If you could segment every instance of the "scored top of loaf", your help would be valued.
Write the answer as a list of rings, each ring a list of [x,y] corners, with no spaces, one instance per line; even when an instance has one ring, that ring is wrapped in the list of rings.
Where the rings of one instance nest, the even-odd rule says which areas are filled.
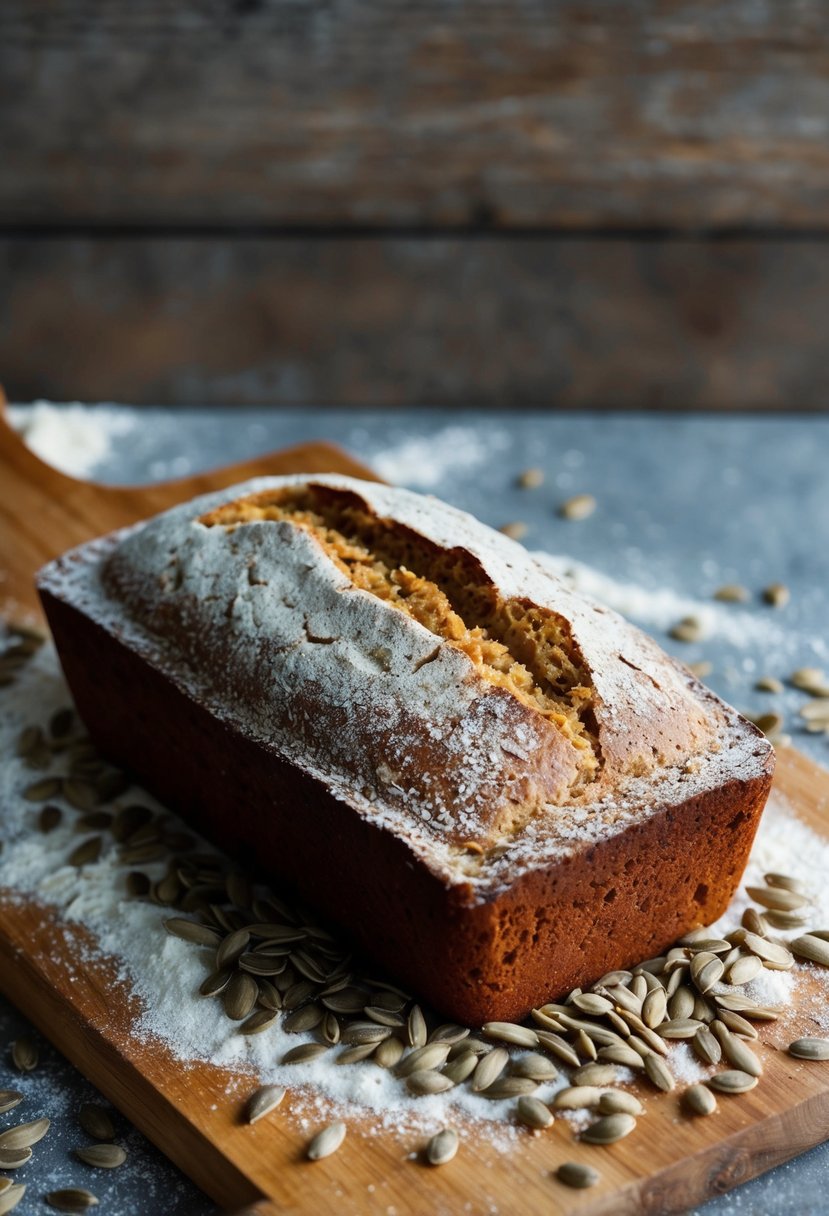
[[[540,567],[521,546],[450,506],[408,491],[338,476],[263,478],[191,501],[132,529],[74,551],[43,570],[40,584],[80,608],[218,715],[300,766],[360,812],[400,835],[444,880],[471,885],[481,896],[515,877],[516,869],[571,852],[639,818],[661,803],[681,801],[730,779],[751,777],[766,766],[769,748],[761,736],[640,631]]]

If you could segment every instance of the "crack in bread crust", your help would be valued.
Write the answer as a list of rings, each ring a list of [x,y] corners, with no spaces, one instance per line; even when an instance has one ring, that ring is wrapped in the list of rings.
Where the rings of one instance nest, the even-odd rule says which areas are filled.
[[[204,526],[232,528],[263,521],[287,522],[310,533],[330,559],[356,586],[417,621],[442,641],[464,652],[484,679],[507,690],[523,704],[541,715],[578,750],[578,765],[571,791],[573,796],[597,777],[602,761],[593,711],[595,692],[588,669],[564,619],[528,600],[503,598],[471,554],[461,549],[442,549],[413,531],[374,513],[357,494],[313,484],[268,491],[233,501],[201,517]]]

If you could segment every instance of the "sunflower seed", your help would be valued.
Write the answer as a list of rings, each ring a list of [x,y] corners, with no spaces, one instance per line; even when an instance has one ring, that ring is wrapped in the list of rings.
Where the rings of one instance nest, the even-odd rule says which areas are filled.
[[[50,1192],[45,1197],[46,1202],[52,1207],[62,1212],[69,1213],[76,1213],[85,1212],[90,1208],[98,1205],[99,1201],[95,1195],[83,1188],[65,1188]]]
[[[735,1036],[720,1020],[714,1023],[714,1031],[722,1047],[722,1051],[727,1061],[736,1068],[752,1076],[759,1077],[763,1071],[761,1061],[742,1039]]]
[[[761,594],[764,601],[768,604],[774,607],[783,607],[790,601],[790,592],[787,586],[779,582],[775,582],[764,588]]]
[[[782,911],[794,911],[805,906],[810,902],[807,896],[799,892],[783,887],[772,886],[766,887],[748,886],[745,891],[754,902],[766,908]]]
[[[682,1096],[682,1101],[691,1113],[700,1116],[706,1116],[712,1114],[717,1108],[716,1098],[706,1086],[701,1084],[693,1084],[686,1089]]]
[[[670,1040],[680,1040],[693,1038],[701,1024],[697,1019],[686,1017],[684,1018],[672,1019],[662,1023],[658,1029],[658,1033],[662,1038]]]
[[[305,1043],[292,1048],[282,1056],[281,1063],[286,1064],[299,1064],[309,1062],[326,1053],[329,1049],[327,1044],[319,1043]]]
[[[483,1025],[482,1032],[488,1038],[507,1043],[514,1046],[523,1047],[531,1049],[538,1045],[538,1038],[536,1032],[532,1029],[508,1022],[488,1022]]]
[[[472,1076],[471,1085],[472,1090],[476,1092],[483,1092],[499,1078],[509,1062],[509,1054],[505,1048],[496,1047],[488,1054],[480,1058]]]
[[[389,1069],[395,1068],[401,1059],[405,1049],[403,1043],[397,1037],[391,1037],[378,1044],[372,1058],[379,1066]],[[453,1075],[451,1078],[455,1084],[461,1079]],[[450,1075],[449,1071],[451,1064],[447,1068],[447,1075]]]
[[[605,1145],[614,1143],[630,1134],[636,1128],[636,1118],[624,1112],[601,1117],[581,1134],[581,1140],[592,1144]]]
[[[711,990],[723,975],[724,967],[721,959],[716,955],[707,951],[702,951],[693,957],[690,970],[692,979],[699,991],[703,994]]]
[[[226,1016],[230,1019],[236,1021],[242,1021],[252,1012],[258,998],[259,992],[256,980],[249,973],[242,971],[236,971],[221,994],[222,1003]]]
[[[554,1097],[552,1103],[553,1108],[567,1110],[592,1109],[598,1107],[599,1102],[602,1095],[602,1089],[597,1086],[579,1085],[581,1086],[571,1086],[557,1092]]]
[[[671,638],[688,643],[700,641],[704,636],[704,630],[702,622],[696,616],[687,616],[681,620],[668,631]]]
[[[372,1043],[362,1044],[347,1047],[338,1054],[334,1062],[337,1066],[344,1065],[348,1065],[360,1062],[371,1056],[376,1050],[376,1045]]]
[[[0,1148],[0,1169],[7,1170],[14,1170],[20,1168],[31,1160],[33,1153],[30,1147],[13,1149],[11,1148],[4,1149]]]
[[[26,1190],[25,1184],[12,1184],[9,1179],[9,1184],[0,1194],[0,1216],[12,1211],[22,1199]]]
[[[277,1018],[278,1012],[273,1010],[265,1009],[259,1009],[254,1012],[243,1022],[239,1028],[238,1033],[248,1036],[252,1036],[263,1032],[273,1025]]]
[[[57,828],[62,819],[62,812],[59,807],[51,803],[47,803],[41,810],[38,817],[38,828],[42,833],[47,834]]]
[[[691,1044],[697,1056],[706,1064],[715,1065],[720,1062],[722,1055],[722,1048],[717,1038],[707,1026],[701,1026],[692,1040]]]
[[[538,1082],[552,1081],[557,1075],[557,1070],[550,1060],[538,1053],[532,1052],[521,1057],[513,1063],[512,1070],[513,1075],[527,1077]]]
[[[635,1070],[643,1067],[643,1054],[648,1054],[648,1048],[643,1044],[644,1052],[640,1053],[628,1044],[611,1044],[601,1048],[598,1053],[598,1060],[603,1064],[612,1064],[627,1067]],[[588,1081],[587,1083],[597,1083]]]
[[[60,795],[62,784],[59,778],[47,777],[30,784],[23,792],[23,796],[27,801],[36,802],[45,802]]]
[[[653,1029],[657,1027],[667,1018],[667,994],[663,988],[659,987],[649,991],[645,997],[642,1006],[642,1019],[647,1026]]]
[[[762,676],[756,681],[754,686],[756,690],[763,691],[775,694],[779,694],[784,691],[784,687],[781,681],[775,677],[769,676]]]
[[[78,1122],[83,1131],[94,1139],[101,1141],[109,1141],[115,1138],[115,1129],[107,1111],[100,1106],[92,1103],[83,1103],[79,1109],[78,1114]]]
[[[756,955],[742,955],[729,968],[727,972],[727,980],[729,984],[739,986],[749,982],[762,972],[763,968],[762,960]]]
[[[566,500],[560,504],[558,513],[563,518],[573,521],[584,520],[593,514],[597,506],[597,501],[593,495],[585,493],[576,495]]]
[[[654,1086],[664,1092],[670,1092],[675,1086],[675,1080],[667,1065],[660,1055],[650,1054],[644,1059],[644,1071]]]
[[[595,1016],[602,1016],[613,1008],[613,1003],[605,997],[594,993],[583,993],[575,996],[572,1003],[580,1010],[585,1013]]]
[[[414,1005],[409,1013],[407,1025],[407,1034],[409,1045],[414,1048],[419,1048],[426,1045],[427,1037],[427,1030],[426,1023],[419,1005]]]
[[[94,864],[100,857],[103,842],[101,836],[94,836],[89,838],[76,847],[69,855],[67,859],[67,864],[79,868],[89,864]]]
[[[550,1031],[538,1030],[537,1035],[540,1045],[559,1059],[573,1067],[578,1067],[580,1062],[578,1056],[572,1047],[559,1035]]]
[[[434,1166],[446,1164],[453,1159],[457,1152],[459,1144],[458,1133],[452,1128],[444,1128],[429,1139],[426,1151],[426,1156],[429,1163]]]
[[[573,1081],[575,1085],[586,1086],[600,1086],[611,1085],[618,1077],[618,1070],[613,1064],[591,1063],[580,1066],[573,1074]]]
[[[624,1113],[634,1116],[640,1116],[644,1114],[644,1108],[639,1100],[631,1093],[621,1090],[607,1090],[601,1094],[598,1104],[598,1109],[601,1114],[606,1115]]]
[[[0,1114],[6,1113],[19,1105],[23,1098],[23,1095],[17,1091],[11,1090],[0,1090]]]
[[[451,1078],[442,1073],[431,1070],[416,1070],[406,1076],[406,1084],[409,1091],[416,1095],[428,1095],[442,1093],[454,1087]]]
[[[506,1076],[497,1080],[482,1092],[482,1096],[491,1100],[500,1100],[513,1098],[534,1093],[539,1083],[529,1078],[514,1076]]]
[[[347,987],[336,992],[320,995],[320,999],[325,1008],[337,1014],[346,1015],[362,1013],[366,1002],[366,994],[354,988]]]
[[[324,1014],[320,1006],[312,1003],[301,1007],[285,1016],[282,1022],[282,1029],[289,1033],[306,1033],[316,1028],[322,1022]]]
[[[555,1172],[556,1179],[563,1184],[574,1189],[584,1189],[594,1186],[601,1179],[598,1171],[592,1167],[581,1163],[567,1162],[559,1166]]]
[[[164,920],[164,928],[171,935],[193,944],[217,948],[222,939],[219,934],[213,929],[196,921],[189,920],[184,918],[175,917]]]
[[[523,471],[517,478],[517,484],[520,488],[527,489],[538,488],[544,483],[544,473],[542,469],[535,467],[530,467]]]
[[[276,1085],[266,1085],[257,1090],[248,1101],[245,1110],[245,1121],[249,1124],[253,1124],[270,1113],[278,1107],[284,1099],[286,1091],[283,1087]]]
[[[720,1010],[725,1010],[743,1014],[748,1018],[757,1021],[773,1021],[778,1019],[780,1015],[780,1009],[762,1006],[741,994],[733,993],[716,994],[715,999]]]
[[[829,942],[815,935],[808,933],[794,939],[790,944],[791,951],[800,958],[825,966],[829,966]]]
[[[533,1129],[544,1129],[552,1125],[554,1121],[554,1117],[548,1106],[532,1095],[523,1095],[518,1098],[516,1113],[520,1122]]]
[[[500,526],[497,530],[509,538],[517,541],[521,540],[526,534],[528,529],[527,524],[520,520],[516,520]]]
[[[397,1068],[397,1076],[404,1077],[417,1070],[431,1070],[443,1067],[448,1057],[452,1045],[443,1043],[432,1043],[413,1050],[403,1058]]]
[[[390,1037],[393,1033],[392,1028],[368,1021],[355,1021],[345,1026],[341,1034],[341,1041],[348,1045],[357,1045],[369,1043],[377,1044]]]
[[[34,1071],[39,1061],[39,1050],[37,1044],[30,1036],[24,1035],[13,1041],[11,1048],[12,1063],[17,1070],[24,1073]]]
[[[9,1150],[29,1148],[39,1142],[48,1132],[51,1122],[48,1118],[43,1117],[32,1121],[17,1125],[0,1133],[0,1149]]]
[[[124,1149],[114,1144],[101,1143],[75,1149],[75,1154],[81,1161],[90,1166],[98,1168],[111,1169],[117,1168],[125,1162],[127,1155]]]
[[[755,1087],[758,1083],[757,1077],[740,1070],[726,1070],[715,1074],[708,1079],[707,1085],[719,1092],[730,1094],[741,1094]]]
[[[250,934],[242,928],[231,933],[221,941],[216,954],[216,968],[221,969],[234,963],[245,951],[250,941]]]
[[[794,960],[790,951],[780,944],[759,936],[747,930],[744,940],[745,947],[753,953],[759,956],[770,969],[788,970],[793,966]]]
[[[306,1151],[306,1155],[309,1160],[316,1161],[328,1157],[338,1150],[345,1139],[347,1129],[344,1121],[337,1121],[330,1124],[315,1135],[310,1142]]]
[[[366,1006],[364,1013],[370,1020],[384,1026],[394,1029],[400,1029],[406,1027],[406,1020],[400,1014],[380,1008],[376,1006]],[[444,1041],[454,1042],[455,1040],[448,1038]],[[465,1033],[469,1033],[468,1029]]]
[[[324,1040],[331,1045],[335,1045],[340,1042],[341,1032],[339,1021],[335,1015],[328,1010],[323,1017],[321,1025],[321,1033]],[[389,1039],[387,1042],[393,1042],[398,1041]]]
[[[797,1058],[807,1060],[829,1060],[829,1039],[818,1037],[804,1037],[796,1040],[790,1044],[788,1050],[791,1055]]]

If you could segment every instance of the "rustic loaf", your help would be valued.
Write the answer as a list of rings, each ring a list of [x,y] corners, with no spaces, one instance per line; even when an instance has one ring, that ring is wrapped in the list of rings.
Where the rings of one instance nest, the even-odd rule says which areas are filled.
[[[409,492],[341,476],[267,478],[189,502],[137,527],[78,548],[42,570],[38,585],[78,708],[98,744],[216,841],[291,882],[348,931],[358,945],[448,1015],[473,1023],[524,1014],[531,1005],[658,950],[688,928],[720,916],[740,878],[772,777],[772,750],[761,735],[642,633],[541,568],[520,546],[447,505]]]

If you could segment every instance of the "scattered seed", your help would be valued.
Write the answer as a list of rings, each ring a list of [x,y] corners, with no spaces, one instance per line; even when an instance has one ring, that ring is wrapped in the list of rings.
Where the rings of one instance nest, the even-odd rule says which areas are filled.
[[[568,499],[559,506],[559,516],[572,521],[577,521],[585,519],[592,515],[596,509],[598,503],[592,494],[579,494]]]
[[[649,991],[645,997],[642,1006],[642,1018],[646,1026],[652,1029],[656,1029],[667,1017],[667,994],[661,986]]]
[[[745,889],[751,899],[766,908],[783,911],[793,911],[803,907],[811,901],[803,894],[781,886],[756,887],[750,886]]]
[[[256,1035],[263,1032],[272,1026],[278,1017],[278,1011],[267,1009],[261,1009],[254,1012],[239,1025],[238,1033],[248,1036]]]
[[[58,796],[61,792],[61,779],[52,777],[45,777],[31,784],[23,791],[23,796],[27,801],[38,802],[45,802]]]
[[[419,1048],[425,1046],[427,1041],[427,1026],[421,1009],[419,1005],[414,1005],[409,1013],[407,1025],[407,1033],[409,1045],[414,1048]]]
[[[585,1189],[596,1185],[600,1179],[600,1173],[591,1166],[574,1162],[566,1162],[559,1166],[555,1172],[556,1179],[568,1187],[579,1189]]]
[[[428,1095],[441,1093],[453,1088],[454,1084],[450,1077],[442,1073],[432,1070],[417,1070],[406,1076],[406,1085],[410,1092],[416,1095]]]
[[[544,1129],[552,1125],[554,1121],[554,1117],[548,1106],[539,1099],[531,1095],[521,1095],[518,1099],[516,1110],[518,1120],[526,1126],[538,1130]]]
[[[630,1134],[636,1128],[636,1120],[632,1115],[622,1112],[610,1115],[603,1116],[585,1130],[581,1136],[582,1141],[593,1144],[605,1145],[614,1143]]]
[[[704,994],[710,991],[723,975],[724,969],[723,962],[718,956],[708,951],[701,951],[692,957],[690,971],[692,980],[700,992]]]
[[[402,1059],[397,1069],[397,1076],[404,1077],[415,1071],[436,1069],[444,1066],[452,1046],[444,1043],[431,1043],[415,1049]],[[506,1066],[508,1059],[508,1054],[504,1052],[506,1058],[503,1062],[502,1068]]]
[[[805,1060],[820,1061],[829,1060],[829,1039],[818,1037],[804,1037],[796,1040],[789,1045],[789,1053],[796,1058]]]
[[[824,936],[823,931],[816,931],[801,935],[790,942],[790,947],[794,954],[803,959],[825,966],[829,966],[829,935]]]
[[[543,470],[537,467],[531,467],[524,470],[517,478],[517,483],[520,488],[527,489],[532,489],[540,487],[544,481],[544,474]]]
[[[282,1029],[289,1033],[306,1033],[316,1028],[323,1021],[324,1013],[319,1005],[312,1003],[286,1014],[281,1024]],[[344,1040],[350,1042],[359,1040]],[[339,1041],[339,1034],[336,1041]]]
[[[339,1149],[345,1138],[347,1129],[344,1121],[335,1121],[323,1129],[314,1136],[307,1147],[306,1155],[309,1160],[315,1161],[320,1160],[331,1155]]]
[[[99,1201],[96,1196],[87,1190],[80,1188],[65,1188],[50,1192],[45,1197],[46,1202],[55,1209],[67,1213],[76,1213],[85,1212],[90,1208],[98,1205]]]
[[[472,1076],[471,1087],[473,1091],[478,1092],[485,1090],[499,1078],[509,1062],[509,1055],[505,1048],[497,1047],[480,1059]]]
[[[61,808],[51,803],[47,803],[41,810],[38,817],[38,827],[41,832],[45,834],[49,833],[59,826],[63,815]]]
[[[9,1179],[9,1184],[0,1194],[0,1216],[12,1211],[20,1202],[25,1194],[26,1188],[25,1184],[12,1184]]]
[[[669,1092],[675,1088],[675,1079],[661,1056],[654,1054],[649,1054],[644,1061],[644,1069],[648,1078],[656,1088],[664,1092]]]
[[[256,979],[244,970],[233,973],[227,985],[221,993],[222,1004],[226,1015],[229,1019],[241,1022],[251,1014],[258,998],[259,990]]]
[[[91,1103],[83,1103],[78,1112],[78,1121],[81,1129],[94,1139],[101,1141],[109,1141],[115,1138],[115,1129],[107,1111],[99,1105]]]
[[[741,955],[729,968],[727,974],[728,983],[738,986],[749,982],[762,972],[763,968],[762,960],[756,955]]]
[[[641,1102],[631,1093],[621,1090],[607,1090],[601,1094],[598,1104],[598,1109],[601,1114],[606,1115],[624,1113],[637,1117],[645,1113]]]
[[[367,1043],[377,1044],[390,1037],[393,1033],[392,1028],[368,1021],[355,1021],[346,1026],[342,1031],[341,1040],[344,1044],[355,1045]]]
[[[506,536],[514,540],[519,541],[525,536],[528,530],[528,526],[525,522],[516,520],[502,525],[498,530]]]
[[[124,1149],[117,1145],[106,1143],[100,1143],[75,1149],[75,1155],[84,1163],[95,1168],[114,1169],[123,1164],[126,1160],[127,1155]]]
[[[695,1035],[691,1042],[696,1055],[706,1064],[715,1065],[720,1062],[722,1055],[722,1049],[719,1041],[707,1026],[701,1026]]]
[[[734,1068],[754,1077],[762,1075],[763,1069],[761,1061],[743,1040],[734,1035],[722,1022],[715,1022],[717,1036],[721,1044],[723,1053],[726,1059]]]
[[[767,737],[780,731],[783,724],[783,720],[780,714],[770,712],[757,715],[747,715],[749,718]]]
[[[429,1139],[426,1151],[426,1156],[429,1163],[434,1166],[439,1166],[447,1163],[455,1157],[459,1144],[459,1137],[454,1128],[444,1128]]]
[[[787,586],[779,582],[771,584],[762,590],[762,597],[765,602],[771,606],[781,608],[788,604],[790,597],[790,592]]]
[[[405,1049],[403,1043],[397,1037],[390,1037],[377,1045],[372,1058],[380,1066],[389,1069],[395,1068],[402,1057]],[[473,1062],[472,1066],[465,1075],[469,1075],[474,1068],[475,1057],[468,1053],[470,1058]],[[453,1076],[451,1078],[455,1084],[466,1077]],[[446,1071],[448,1076],[451,1065],[448,1065]]]
[[[278,1107],[284,1099],[286,1091],[283,1086],[273,1085],[266,1085],[257,1090],[248,1101],[245,1110],[244,1119],[249,1124],[253,1124],[270,1113]]]
[[[535,1030],[512,1023],[504,1022],[488,1022],[482,1027],[482,1031],[486,1037],[498,1041],[502,1041],[514,1046],[523,1047],[532,1049],[538,1045],[538,1038]]]
[[[570,1110],[589,1109],[597,1108],[603,1092],[598,1086],[579,1085],[567,1087],[555,1094],[552,1103],[554,1109]]]
[[[39,1060],[39,1050],[35,1041],[28,1034],[15,1039],[11,1046],[11,1056],[14,1067],[20,1072],[26,1073],[33,1071],[37,1067]]]
[[[550,1031],[538,1030],[537,1034],[540,1045],[559,1059],[573,1067],[578,1067],[580,1062],[578,1056],[571,1045],[564,1040],[560,1035]]]
[[[339,1053],[335,1060],[336,1066],[347,1065],[360,1062],[366,1059],[376,1051],[376,1045],[371,1043],[347,1047]]]
[[[693,1084],[684,1091],[682,1098],[684,1104],[691,1113],[700,1116],[706,1116],[712,1114],[717,1108],[716,1098],[707,1086],[700,1084]]]
[[[327,1052],[329,1048],[327,1044],[313,1042],[298,1045],[287,1052],[282,1056],[281,1063],[286,1064],[299,1064],[312,1061]]]
[[[549,1059],[539,1053],[533,1052],[525,1055],[513,1062],[512,1069],[513,1075],[530,1078],[540,1083],[551,1081],[558,1075],[558,1071]]]
[[[220,935],[213,929],[196,921],[177,917],[164,920],[164,927],[168,933],[190,943],[210,947],[218,947],[221,941]]]
[[[13,1090],[0,1090],[0,1114],[4,1114],[13,1109],[22,1101],[23,1095],[17,1091]]]
[[[576,1086],[602,1086],[611,1085],[618,1078],[618,1070],[613,1064],[597,1063],[588,1063],[577,1069],[573,1074],[573,1081]]]
[[[482,1096],[491,1100],[502,1100],[532,1094],[538,1087],[538,1082],[529,1078],[512,1075],[500,1078],[482,1092]]]
[[[0,1133],[0,1149],[10,1150],[30,1148],[41,1140],[48,1132],[51,1122],[48,1118],[43,1117],[35,1120],[14,1126]]]
[[[697,617],[691,616],[687,616],[681,620],[669,630],[669,636],[676,640],[689,643],[701,641],[704,636],[704,629],[702,623]]]
[[[758,1083],[757,1077],[740,1070],[727,1070],[715,1074],[708,1079],[707,1085],[719,1092],[736,1095],[741,1094],[755,1087]]]
[[[699,1020],[689,1017],[670,1019],[658,1027],[658,1033],[662,1038],[670,1040],[680,1040],[693,1038],[700,1026]]]
[[[782,945],[747,931],[744,940],[745,947],[763,960],[766,966],[772,969],[788,970],[794,965],[794,959],[791,952]],[[794,943],[791,944],[794,949]]]
[[[30,1147],[13,1149],[11,1148],[0,1148],[0,1169],[7,1170],[14,1170],[20,1168],[31,1160],[33,1153]]]
[[[599,1062],[627,1067],[635,1070],[643,1067],[643,1054],[647,1054],[649,1049],[644,1045],[644,1053],[637,1052],[630,1044],[630,1040],[626,1043],[610,1044],[602,1047],[598,1053]],[[597,1083],[589,1081],[586,1083]]]
[[[723,602],[738,602],[742,603],[747,602],[750,598],[750,593],[747,588],[739,584],[727,584],[718,588],[713,594],[713,599]]]

